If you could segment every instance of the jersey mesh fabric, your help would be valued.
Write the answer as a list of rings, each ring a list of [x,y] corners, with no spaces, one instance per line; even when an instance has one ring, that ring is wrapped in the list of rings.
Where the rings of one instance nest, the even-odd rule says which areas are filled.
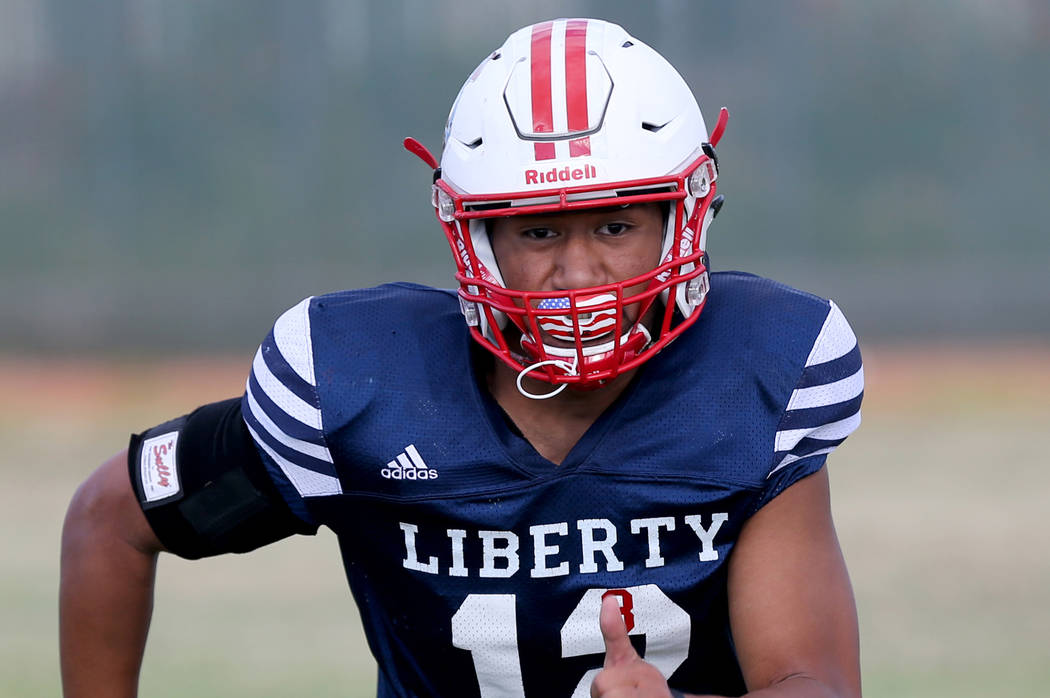
[[[587,672],[601,665],[601,652],[572,654],[597,637],[597,622],[565,635],[580,611],[601,589],[629,589],[639,601],[640,639],[647,658],[671,675],[671,686],[692,692],[739,693],[744,688],[729,636],[725,565],[745,520],[780,491],[818,468],[858,421],[863,379],[856,341],[834,304],[768,280],[740,273],[714,273],[708,305],[696,325],[642,368],[630,388],[599,418],[557,468],[511,428],[480,385],[455,293],[401,283],[307,299],[279,321],[257,355],[245,400],[254,410],[247,421],[282,492],[303,519],[327,525],[338,534],[346,569],[380,672],[380,695],[479,695],[494,670],[490,662],[518,661],[524,695],[570,695]],[[476,638],[496,638],[516,652],[495,655]],[[672,622],[676,608],[686,614],[687,624]],[[282,336],[291,330],[309,335],[297,341]],[[517,676],[501,663],[495,674]]]

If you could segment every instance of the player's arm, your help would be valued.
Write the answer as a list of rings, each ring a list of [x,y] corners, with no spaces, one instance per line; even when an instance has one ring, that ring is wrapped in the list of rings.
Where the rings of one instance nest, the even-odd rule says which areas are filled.
[[[823,468],[792,485],[764,506],[745,525],[729,562],[729,593],[731,627],[738,657],[751,696],[850,697],[861,695],[857,614],[851,586],[832,520],[827,470]]]
[[[60,627],[61,668],[64,691],[67,697],[106,696],[134,696],[152,608],[153,585],[157,554],[163,548],[143,515],[128,478],[127,455],[126,450],[110,459],[90,475],[75,493],[66,515],[61,544]]]
[[[761,508],[745,523],[729,561],[728,589],[731,627],[738,657],[748,689],[762,696],[860,696],[860,680],[857,617],[850,583],[833,524],[825,458],[859,425],[865,375],[856,337],[838,306],[829,302],[829,310],[782,415],[774,441],[773,467],[769,474]]]
[[[294,514],[267,470],[242,417],[240,399],[234,399],[203,406],[192,413],[134,436],[128,451],[109,460],[80,486],[69,507],[63,531],[60,600],[60,639],[63,682],[66,696],[135,696],[137,681],[150,618],[157,552],[166,550],[191,559],[231,552],[246,552],[295,533],[314,533],[318,527]]]

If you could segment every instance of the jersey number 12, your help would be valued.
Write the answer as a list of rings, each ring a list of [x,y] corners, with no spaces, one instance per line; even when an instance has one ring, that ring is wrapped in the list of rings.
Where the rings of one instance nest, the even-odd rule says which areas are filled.
[[[517,639],[516,614],[516,596],[512,594],[469,594],[452,618],[452,638],[454,646],[471,652],[482,698],[525,697]],[[691,617],[655,585],[649,584],[610,591],[619,597],[628,635],[646,635],[645,660],[658,669],[667,678],[688,658]],[[605,647],[598,620],[602,597],[609,589],[589,589],[561,627],[561,656],[568,657],[603,653]],[[589,698],[591,682],[601,669],[595,668],[585,673],[572,694],[573,698]]]

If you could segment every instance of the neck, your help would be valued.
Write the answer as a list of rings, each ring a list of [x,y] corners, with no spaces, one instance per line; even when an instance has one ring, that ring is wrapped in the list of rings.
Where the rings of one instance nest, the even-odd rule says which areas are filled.
[[[488,388],[493,397],[537,451],[550,461],[560,464],[575,444],[604,411],[620,396],[630,383],[634,371],[623,374],[595,390],[579,391],[569,387],[550,399],[538,400],[523,396],[516,387],[517,372],[501,362],[495,362],[488,376]],[[551,385],[527,376],[522,383],[528,391],[542,394],[551,391]]]

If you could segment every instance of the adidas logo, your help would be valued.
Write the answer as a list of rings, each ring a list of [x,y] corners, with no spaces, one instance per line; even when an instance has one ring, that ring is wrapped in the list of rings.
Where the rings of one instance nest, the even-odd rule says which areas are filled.
[[[395,459],[387,463],[387,467],[381,470],[382,477],[389,479],[422,480],[434,479],[438,478],[438,472],[434,469],[428,467],[413,444],[409,444]]]

